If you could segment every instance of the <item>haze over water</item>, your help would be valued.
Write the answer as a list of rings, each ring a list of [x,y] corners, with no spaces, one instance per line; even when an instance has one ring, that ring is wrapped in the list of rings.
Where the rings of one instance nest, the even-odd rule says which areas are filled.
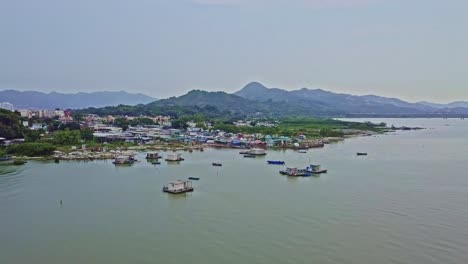
[[[457,263],[468,263],[468,121],[451,119],[377,119],[388,124],[427,127],[418,131],[401,131],[391,134],[350,139],[302,154],[292,151],[269,151],[265,158],[245,159],[235,150],[207,149],[203,152],[183,153],[185,160],[179,164],[154,166],[144,160],[144,153],[139,154],[140,162],[130,167],[116,167],[109,161],[44,163],[32,161],[21,167],[0,167],[0,263],[118,263],[327,263]],[[310,159],[330,172],[319,177],[293,178],[280,175],[277,171],[285,167],[267,165],[266,160],[285,160],[288,166],[305,167]],[[163,184],[176,179],[185,179],[190,176],[201,177],[200,181],[194,181],[195,192],[180,196],[169,195],[161,191]],[[369,152],[367,157],[357,157],[355,152]],[[222,167],[211,167],[213,161],[224,163]]]

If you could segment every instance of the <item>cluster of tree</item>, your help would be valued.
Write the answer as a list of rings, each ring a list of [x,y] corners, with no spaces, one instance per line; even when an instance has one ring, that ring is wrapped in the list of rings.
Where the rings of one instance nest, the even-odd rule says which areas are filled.
[[[320,129],[319,134],[322,137],[343,137],[344,135],[343,131],[339,130],[332,129],[326,128],[328,129]]]
[[[0,137],[7,138],[5,139],[21,138],[24,128],[21,123],[20,120],[18,113],[17,113],[2,109],[0,109]]]
[[[196,105],[192,106],[184,105],[158,105],[155,103],[151,103],[147,105],[126,106],[122,105],[113,107],[95,108],[91,108],[75,110],[76,113],[87,114],[96,114],[100,116],[156,116],[169,116],[173,119],[176,120],[183,116],[193,116],[199,114],[209,118],[241,119],[246,116],[242,114],[237,114],[231,111],[225,110],[220,110],[217,106],[209,105],[200,106]]]
[[[56,150],[55,146],[49,143],[30,142],[28,143],[27,143],[11,145],[6,148],[6,153],[11,154],[22,156],[42,156],[51,155]]]

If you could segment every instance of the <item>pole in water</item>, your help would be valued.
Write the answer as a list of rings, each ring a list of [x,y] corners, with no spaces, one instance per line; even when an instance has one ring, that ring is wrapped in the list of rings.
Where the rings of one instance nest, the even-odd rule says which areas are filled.
[[[63,203],[61,199],[60,201],[60,205],[64,204]]]

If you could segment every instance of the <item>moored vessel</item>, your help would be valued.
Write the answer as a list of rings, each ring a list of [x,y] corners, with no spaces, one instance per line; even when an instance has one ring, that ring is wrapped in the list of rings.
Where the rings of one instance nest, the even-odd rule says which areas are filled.
[[[168,193],[177,194],[189,192],[193,192],[192,182],[191,181],[187,181],[178,180],[171,182],[170,182],[166,185],[163,187],[163,191]]]

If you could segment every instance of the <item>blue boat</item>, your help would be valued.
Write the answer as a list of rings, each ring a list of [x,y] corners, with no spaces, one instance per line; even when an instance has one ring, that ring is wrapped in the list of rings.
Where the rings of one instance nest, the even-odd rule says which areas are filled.
[[[271,160],[267,161],[269,163],[267,164],[280,165],[285,165],[285,162],[284,161],[280,161]]]

